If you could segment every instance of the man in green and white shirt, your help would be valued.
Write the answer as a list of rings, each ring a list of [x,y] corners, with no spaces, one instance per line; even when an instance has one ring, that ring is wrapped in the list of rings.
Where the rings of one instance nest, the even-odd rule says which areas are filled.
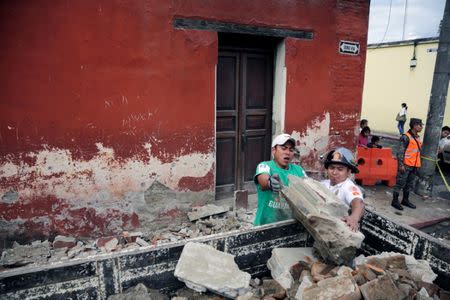
[[[272,153],[273,159],[270,161],[261,162],[257,167],[254,179],[257,187],[258,203],[257,211],[255,216],[254,225],[262,225],[280,221],[292,218],[291,210],[287,202],[279,193],[282,184],[286,186],[289,184],[287,176],[292,175],[300,177],[307,176],[301,166],[290,163],[294,157],[295,141],[289,134],[280,134],[272,141]]]

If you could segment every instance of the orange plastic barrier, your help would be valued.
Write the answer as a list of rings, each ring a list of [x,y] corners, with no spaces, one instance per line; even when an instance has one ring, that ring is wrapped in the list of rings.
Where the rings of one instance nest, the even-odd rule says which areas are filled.
[[[397,166],[397,161],[392,154],[391,148],[370,148],[358,147],[357,152],[357,161],[360,172],[355,176],[355,180],[362,185],[374,185],[380,181],[385,183],[390,187],[394,186],[396,182]]]

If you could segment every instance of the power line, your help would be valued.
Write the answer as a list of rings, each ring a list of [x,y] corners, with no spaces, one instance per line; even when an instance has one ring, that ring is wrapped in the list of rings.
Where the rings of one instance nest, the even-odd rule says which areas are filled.
[[[407,14],[407,10],[408,0],[405,0],[404,17],[403,21],[403,25],[402,40],[405,40],[405,30],[406,24]]]
[[[392,0],[390,0],[389,12],[388,17],[388,21],[384,34],[382,39],[379,43],[381,44],[384,40],[390,24],[391,14],[392,4]]]

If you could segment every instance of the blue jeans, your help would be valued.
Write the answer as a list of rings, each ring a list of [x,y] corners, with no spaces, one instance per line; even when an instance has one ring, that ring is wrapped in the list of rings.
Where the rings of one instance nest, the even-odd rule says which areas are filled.
[[[404,131],[404,127],[405,121],[398,121],[398,125],[397,125],[400,135],[403,135]]]

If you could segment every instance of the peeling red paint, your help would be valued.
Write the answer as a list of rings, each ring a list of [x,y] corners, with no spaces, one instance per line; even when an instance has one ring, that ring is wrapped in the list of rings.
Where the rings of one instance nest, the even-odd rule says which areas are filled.
[[[181,178],[178,185],[181,191],[182,190],[188,190],[197,192],[199,191],[206,190],[210,190],[213,188],[214,176],[214,168],[212,168],[205,176],[201,177],[192,177],[188,176]]]
[[[285,131],[303,133],[317,116],[328,112],[330,132],[328,147],[339,144],[352,148],[355,144],[354,129],[357,125],[361,104],[369,3],[365,0],[283,1],[262,0],[258,1],[220,0],[200,3],[196,0],[72,1],[59,2],[40,0],[25,3],[18,1],[1,1],[2,37],[0,83],[0,164],[12,164],[8,177],[0,172],[0,190],[18,192],[18,199],[11,203],[0,203],[0,220],[11,223],[10,233],[16,229],[25,234],[43,232],[92,236],[111,233],[120,227],[133,228],[139,226],[140,211],[132,211],[133,203],[124,203],[127,193],[142,193],[157,178],[174,176],[173,170],[161,169],[160,164],[177,164],[182,157],[198,154],[215,157],[215,70],[218,50],[217,33],[209,31],[173,29],[172,22],[174,16],[273,27],[309,30],[315,33],[314,40],[285,39],[287,73]],[[183,172],[169,188],[187,191],[214,193],[214,169],[209,165],[202,171],[179,167]],[[37,161],[36,154],[45,150],[52,154],[62,151],[68,152],[67,165],[53,172],[47,169],[48,164]],[[92,203],[90,196],[104,189],[113,198],[101,204],[78,208],[77,192],[86,192],[82,203]],[[362,47],[358,57],[339,55],[337,49],[339,40],[358,41]],[[115,181],[123,168],[130,168],[130,173],[139,172],[144,164],[155,160],[156,167],[141,177],[125,176]],[[301,163],[307,169],[316,165],[316,153],[310,152]],[[183,212],[175,207],[160,216],[175,217]],[[110,158],[99,153],[99,144],[113,152]],[[97,173],[89,168],[99,160]],[[86,169],[74,170],[78,165],[87,165]],[[19,228],[13,222],[22,222]]]
[[[177,207],[175,207],[175,208],[164,211],[160,213],[159,212],[159,217],[169,217],[173,219],[181,217],[186,215],[186,213],[181,210]]]

